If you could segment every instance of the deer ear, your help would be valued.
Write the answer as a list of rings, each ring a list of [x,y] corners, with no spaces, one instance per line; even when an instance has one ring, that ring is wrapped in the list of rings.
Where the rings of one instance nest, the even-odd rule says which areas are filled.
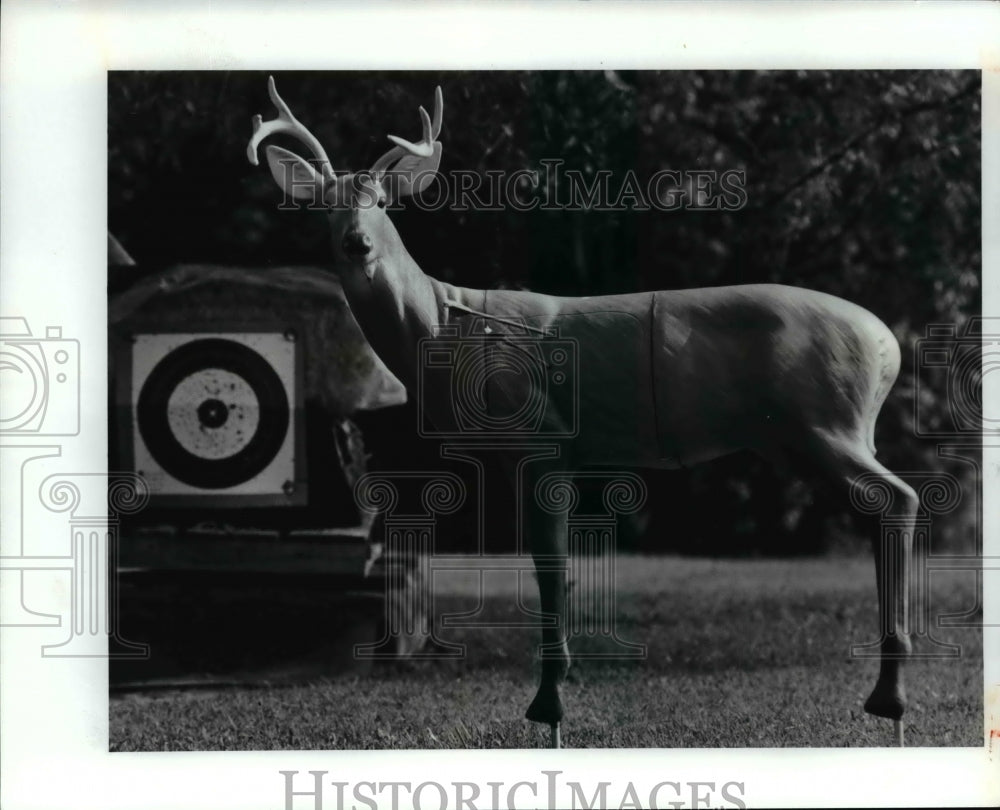
[[[441,161],[442,151],[442,143],[436,140],[433,144],[433,153],[427,157],[420,157],[409,154],[404,155],[389,172],[391,193],[394,199],[420,193],[429,186],[436,174]]]
[[[323,181],[321,176],[307,161],[290,151],[270,144],[265,150],[267,161],[274,180],[286,195],[301,200],[309,200],[318,202],[322,199]]]

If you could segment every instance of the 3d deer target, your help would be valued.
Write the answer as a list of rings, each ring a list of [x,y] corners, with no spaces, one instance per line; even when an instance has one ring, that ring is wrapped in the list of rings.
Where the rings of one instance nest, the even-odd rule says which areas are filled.
[[[365,173],[337,172],[317,139],[294,117],[269,80],[268,88],[279,117],[264,124],[257,115],[247,153],[254,166],[260,141],[277,132],[297,138],[309,148],[314,163],[272,144],[265,151],[271,174],[286,196],[310,203],[327,215],[334,251],[331,271],[339,276],[350,307],[372,348],[412,394],[419,390],[423,371],[420,347],[444,326],[486,319],[502,332],[513,324],[576,343],[578,378],[573,410],[553,392],[544,405],[542,427],[559,446],[555,458],[531,464],[534,481],[552,472],[570,472],[594,463],[673,469],[748,449],[770,460],[790,462],[807,477],[824,481],[847,502],[856,483],[876,477],[900,505],[898,531],[890,537],[874,519],[866,527],[874,552],[880,619],[880,671],[864,709],[900,723],[906,703],[900,668],[912,649],[906,617],[907,571],[918,501],[915,491],[875,460],[874,425],[898,373],[901,353],[893,333],[872,313],[835,296],[795,287],[763,284],[575,298],[507,290],[476,290],[441,282],[426,275],[408,253],[387,212],[387,203],[418,192],[440,166],[442,98],[437,90],[433,118],[421,107],[422,138],[414,143],[390,135],[394,146]],[[542,675],[526,717],[550,725],[556,746],[564,711],[559,689],[571,662],[566,630],[566,577],[550,561],[568,557],[566,516],[525,503],[525,533],[535,558],[542,612],[556,619],[542,623]],[[439,421],[455,420],[442,402]],[[508,402],[524,401],[523,392],[512,391]],[[433,394],[428,415],[435,421]]]

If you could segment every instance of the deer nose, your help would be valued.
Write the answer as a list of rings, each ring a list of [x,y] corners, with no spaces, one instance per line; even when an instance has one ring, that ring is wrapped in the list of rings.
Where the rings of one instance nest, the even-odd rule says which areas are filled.
[[[361,258],[365,256],[370,252],[373,243],[369,236],[357,230],[350,230],[345,233],[342,243],[342,247],[345,253],[350,256],[356,258]]]

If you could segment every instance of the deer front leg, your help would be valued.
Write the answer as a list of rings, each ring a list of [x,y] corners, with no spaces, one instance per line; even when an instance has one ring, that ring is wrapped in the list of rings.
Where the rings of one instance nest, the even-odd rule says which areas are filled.
[[[526,713],[527,719],[553,727],[553,745],[558,748],[558,726],[564,714],[559,689],[569,669],[570,659],[566,636],[566,579],[568,564],[567,523],[565,514],[550,514],[536,508],[528,511],[528,537],[537,575],[540,598],[540,609],[545,616],[542,621],[542,644],[540,649],[542,668],[541,681],[537,692]]]

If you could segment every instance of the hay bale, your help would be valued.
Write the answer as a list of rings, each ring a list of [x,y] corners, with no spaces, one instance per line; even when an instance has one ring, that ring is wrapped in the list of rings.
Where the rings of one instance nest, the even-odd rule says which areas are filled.
[[[350,310],[338,279],[331,272],[315,267],[242,268],[213,265],[180,265],[142,275],[137,267],[137,280],[125,290],[109,297],[109,326],[113,334],[125,336],[134,331],[177,330],[184,327],[225,330],[234,325],[278,323],[296,328],[304,353],[305,398],[344,418],[359,410],[370,410],[405,403],[407,391],[377,357],[365,339]]]

